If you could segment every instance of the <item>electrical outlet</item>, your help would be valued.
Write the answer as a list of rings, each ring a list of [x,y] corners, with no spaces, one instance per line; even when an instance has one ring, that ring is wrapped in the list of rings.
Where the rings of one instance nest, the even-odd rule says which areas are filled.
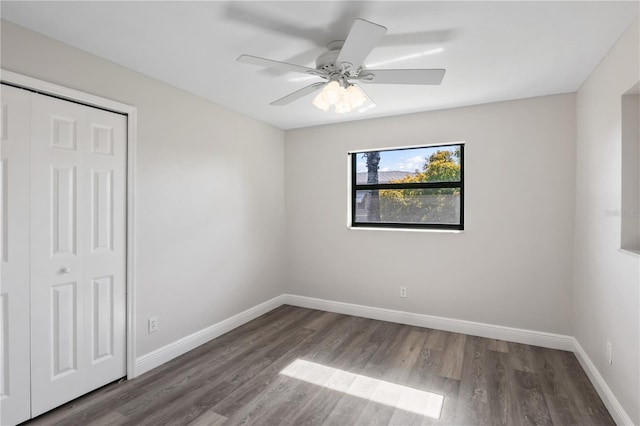
[[[612,347],[610,342],[608,340],[606,343],[606,358],[609,365],[612,365]]]
[[[150,334],[155,332],[158,331],[158,321],[157,317],[150,317],[148,320],[148,333]]]
[[[407,288],[405,287],[400,287],[400,297],[402,298],[406,298],[407,296]]]

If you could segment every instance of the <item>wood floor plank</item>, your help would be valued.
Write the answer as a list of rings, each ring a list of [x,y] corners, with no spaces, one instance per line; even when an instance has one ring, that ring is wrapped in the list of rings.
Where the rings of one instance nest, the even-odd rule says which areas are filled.
[[[430,382],[429,388],[431,392],[444,396],[444,400],[439,419],[434,419],[427,417],[423,417],[422,425],[456,425],[455,420],[460,390],[460,381],[458,380],[435,376]]]
[[[192,421],[193,422],[188,423],[188,426],[220,426],[224,425],[227,420],[227,418],[216,413],[210,410],[208,410],[202,414]]]
[[[488,425],[493,423],[489,402],[488,381],[488,377],[490,370],[487,365],[487,348],[486,339],[473,336],[469,336],[465,341],[464,351],[462,356],[463,360],[462,372],[460,375],[461,384],[457,403],[456,418],[456,424],[467,424]]]
[[[494,425],[515,426],[522,424],[523,417],[520,410],[516,395],[515,376],[515,371],[509,361],[509,357],[507,352],[492,350],[492,342],[489,342],[488,349],[486,353],[488,377],[488,394],[489,404]]]
[[[440,364],[439,375],[460,381],[462,372],[465,350],[464,351],[467,336],[459,333],[447,333],[445,347],[444,347],[442,360]]]
[[[99,418],[93,420],[88,423],[87,422],[87,426],[120,426],[126,424],[128,420],[127,417],[122,415],[115,411],[113,411]]]
[[[483,338],[283,305],[276,309],[134,380],[108,385],[27,423],[31,425],[172,425],[210,426],[251,424],[262,425],[359,425],[382,424],[413,425],[578,425],[609,426],[615,423],[573,353]],[[427,412],[425,406],[433,407],[434,401],[442,402],[439,419],[437,409]]]
[[[414,368],[421,360],[422,351],[428,337],[428,333],[421,329],[415,327],[410,333],[395,357],[388,362],[396,367],[392,371],[385,374],[385,379],[393,383],[400,384],[410,390],[414,389],[426,397],[430,394],[428,392],[413,387],[409,385],[409,379]],[[388,423],[395,425],[402,425],[421,424],[423,415],[407,408],[419,408],[398,404],[394,412]],[[405,399],[401,396],[399,402],[400,403]]]
[[[425,342],[425,347],[429,349],[440,351],[444,351],[446,343],[448,332],[439,330],[429,329],[424,329],[427,334],[427,338]]]
[[[489,339],[488,344],[488,349],[492,351],[502,352],[505,353],[509,353],[509,351],[508,342],[503,341],[501,340]]]
[[[400,396],[387,390],[380,382],[372,389],[371,398],[374,401],[369,401],[357,418],[354,424],[363,425],[386,425],[390,423],[390,421],[394,414],[396,405]],[[384,404],[375,401],[379,401],[384,400]]]
[[[541,386],[537,377],[536,373],[518,370],[515,370],[515,377],[518,401],[520,406],[521,415],[528,423],[538,425],[553,425],[552,421]]]
[[[511,364],[514,369],[522,371],[529,372],[534,371],[535,360],[533,359],[532,354],[530,348],[532,348],[528,345],[518,343],[508,342],[509,353],[512,355],[509,359]]]
[[[442,360],[444,345],[446,341],[446,332],[442,332],[442,345],[433,345],[431,330],[425,330],[427,337],[409,374],[403,381],[404,385],[411,388],[444,397],[444,400],[439,418],[419,416],[412,412],[404,412],[398,408],[390,420],[390,424],[418,424],[423,425],[454,423],[456,402],[459,388],[459,381],[438,376],[439,366]],[[440,350],[430,349],[434,346],[442,349]]]
[[[389,380],[396,381],[405,381],[419,358],[427,336],[420,328],[413,327],[392,359],[388,360],[389,364],[392,368],[386,371],[385,375]]]
[[[322,312],[321,315],[312,321],[311,321],[304,327],[314,330],[318,330],[326,327],[328,323],[330,323],[336,319],[340,315],[332,312]]]

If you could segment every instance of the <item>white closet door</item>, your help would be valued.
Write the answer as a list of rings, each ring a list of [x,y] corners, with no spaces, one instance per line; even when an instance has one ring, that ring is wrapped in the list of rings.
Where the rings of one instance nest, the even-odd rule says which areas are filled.
[[[30,418],[29,311],[29,167],[30,161],[29,110],[30,92],[3,85],[1,89],[0,131],[1,143],[0,180],[0,249],[1,265],[0,298],[0,424],[7,425],[19,423]]]
[[[41,95],[33,94],[31,102],[31,202],[32,206],[31,227],[31,373],[32,415],[35,416],[126,375],[125,295],[125,211],[126,117],[116,114]]]

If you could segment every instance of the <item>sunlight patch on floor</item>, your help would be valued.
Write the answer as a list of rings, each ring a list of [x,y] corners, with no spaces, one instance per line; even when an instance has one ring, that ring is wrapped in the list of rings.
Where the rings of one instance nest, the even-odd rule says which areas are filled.
[[[281,374],[316,385],[353,396],[432,418],[439,418],[441,412],[445,396],[361,375],[300,359],[297,359],[282,370]]]

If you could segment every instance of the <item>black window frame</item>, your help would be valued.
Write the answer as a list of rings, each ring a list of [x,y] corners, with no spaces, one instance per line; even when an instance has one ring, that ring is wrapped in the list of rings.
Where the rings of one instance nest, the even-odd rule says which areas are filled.
[[[358,228],[424,229],[443,230],[464,230],[464,158],[465,144],[461,142],[433,145],[415,146],[403,148],[389,148],[376,150],[354,151],[349,153],[351,158],[351,227]],[[460,188],[460,224],[424,223],[375,222],[356,222],[356,197],[357,191],[368,190],[389,190],[412,189],[439,189],[442,188]],[[455,146],[460,146],[460,182],[437,182],[403,183],[365,184],[357,184],[357,157],[368,152],[374,152],[397,151],[428,148],[452,147]]]

